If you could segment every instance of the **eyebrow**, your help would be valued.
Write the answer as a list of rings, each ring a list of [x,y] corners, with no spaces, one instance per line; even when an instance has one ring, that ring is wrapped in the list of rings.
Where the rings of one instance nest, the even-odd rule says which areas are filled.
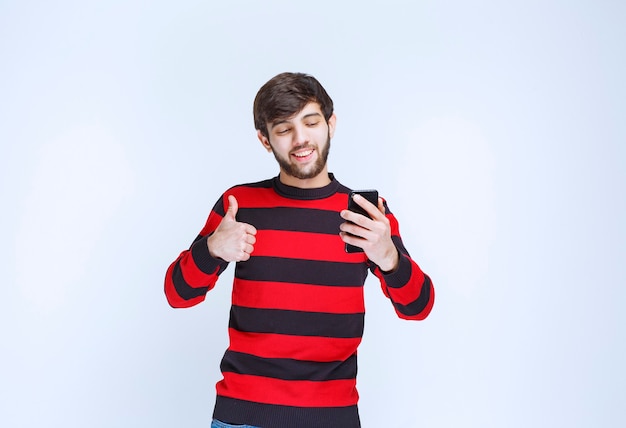
[[[323,116],[318,112],[312,112],[314,113],[310,113],[302,117],[304,118],[301,119],[305,119],[315,116],[321,116],[319,117]]]
[[[284,123],[287,123],[291,121],[289,117],[285,119],[276,119],[278,120],[272,122],[271,124],[272,128]],[[302,120],[308,119],[308,118],[316,116],[322,117],[322,114],[318,112],[312,112],[302,117]]]

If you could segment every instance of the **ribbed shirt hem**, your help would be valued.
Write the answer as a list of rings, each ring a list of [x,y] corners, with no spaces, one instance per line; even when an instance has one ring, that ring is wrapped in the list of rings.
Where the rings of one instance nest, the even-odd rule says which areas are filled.
[[[256,403],[217,395],[213,417],[227,423],[234,424],[245,424],[265,428],[361,428],[357,406],[313,408],[309,407],[296,407]]]

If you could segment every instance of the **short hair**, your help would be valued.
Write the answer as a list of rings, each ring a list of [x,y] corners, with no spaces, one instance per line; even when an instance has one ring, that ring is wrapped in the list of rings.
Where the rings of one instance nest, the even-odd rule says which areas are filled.
[[[308,102],[318,102],[327,123],[333,112],[333,102],[318,80],[312,76],[302,73],[285,72],[275,76],[262,86],[256,95],[253,106],[253,110],[255,129],[259,130],[264,136],[268,137],[267,123],[280,119],[291,117],[303,109]]]

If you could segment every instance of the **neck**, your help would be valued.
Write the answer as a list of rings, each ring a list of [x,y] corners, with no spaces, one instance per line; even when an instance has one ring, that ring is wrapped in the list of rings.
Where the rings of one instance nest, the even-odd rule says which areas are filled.
[[[281,169],[279,177],[280,181],[284,184],[290,186],[305,189],[316,188],[320,188],[328,185],[331,181],[326,167],[324,170],[314,177],[305,179],[301,179],[290,175],[286,173]]]

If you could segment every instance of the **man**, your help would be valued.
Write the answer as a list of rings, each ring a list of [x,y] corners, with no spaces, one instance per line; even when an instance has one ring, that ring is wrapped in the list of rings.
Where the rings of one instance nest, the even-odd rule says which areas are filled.
[[[359,427],[356,384],[356,351],[362,337],[364,317],[363,285],[369,270],[376,275],[399,318],[421,320],[428,316],[434,301],[434,290],[430,280],[410,257],[402,243],[397,221],[381,198],[376,206],[358,195],[353,198],[372,218],[346,210],[350,192],[327,169],[327,159],[336,123],[332,100],[314,77],[298,73],[283,73],[274,77],[259,90],[254,102],[254,120],[260,142],[278,161],[280,171],[277,178],[231,187],[215,204],[204,227],[189,249],[182,252],[166,271],[165,292],[171,307],[188,307],[200,303],[230,262],[236,262],[229,327],[230,344],[220,364],[224,379],[218,382],[213,427],[245,426],[269,428]],[[350,253],[345,251],[346,244],[359,246],[364,252]]]

